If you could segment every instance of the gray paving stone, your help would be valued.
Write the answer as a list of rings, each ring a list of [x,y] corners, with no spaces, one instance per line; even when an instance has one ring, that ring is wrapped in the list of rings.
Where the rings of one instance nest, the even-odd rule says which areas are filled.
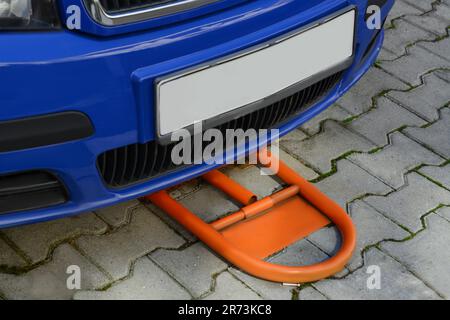
[[[280,184],[270,176],[262,176],[259,168],[255,166],[232,166],[224,169],[223,172],[227,175],[232,179],[237,182],[244,187],[251,191],[260,199],[266,196],[270,195],[276,190],[280,188]]]
[[[136,261],[132,273],[129,278],[120,281],[104,291],[80,291],[75,294],[74,299],[79,300],[162,300],[189,299],[191,298],[187,292],[178,284],[146,257],[142,257]]]
[[[316,185],[319,189],[338,203],[341,207],[346,208],[346,204],[351,201],[367,194],[378,194],[383,195],[393,190],[388,186],[351,162],[345,159],[337,162],[337,173],[336,173],[317,183]]]
[[[92,213],[88,213],[75,216],[42,223],[23,226],[4,230],[3,233],[21,249],[30,259],[32,263],[36,263],[47,258],[52,248],[64,241],[78,237],[87,234],[99,234],[104,233],[107,229],[107,225]]]
[[[188,195],[200,189],[202,183],[201,179],[197,178],[198,179],[193,179],[185,182],[169,190],[169,194],[175,199],[180,200],[187,196]]]
[[[444,159],[399,132],[396,132],[390,135],[390,144],[381,150],[373,154],[352,154],[348,159],[380,179],[387,184],[396,189],[405,184],[404,173],[422,164],[432,164],[439,165],[446,160]]]
[[[278,264],[292,266],[303,266],[315,264],[322,262],[330,258],[331,257],[320,248],[312,243],[308,238],[300,240],[286,248],[282,251],[274,256],[270,257],[269,261]],[[344,269],[340,271],[332,276],[339,277],[343,277],[349,273],[348,269],[344,268]]]
[[[422,43],[418,44],[418,45],[427,50],[437,55],[443,59],[446,59],[448,63],[447,67],[450,67],[450,37],[446,38],[436,42],[428,43]],[[449,15],[450,13],[450,8],[449,10]]]
[[[438,110],[450,102],[450,83],[443,80],[434,74],[431,74],[424,77],[424,84],[408,92],[391,91],[388,95],[400,104],[413,112],[430,121],[436,121],[439,117]]]
[[[418,1],[414,0],[403,0],[407,3],[415,7],[420,9],[421,11],[426,12],[433,10],[433,6],[432,5],[437,1],[435,0],[422,0]]]
[[[386,70],[397,77],[414,86],[417,86],[421,84],[421,77],[427,73],[440,68],[449,68],[449,62],[442,58],[419,46],[415,45],[408,49],[408,54],[394,61],[382,61],[379,63],[382,69]]]
[[[443,108],[440,112],[440,120],[434,123],[430,126],[425,128],[407,128],[404,132],[415,140],[425,145],[430,148],[434,151],[447,159],[450,159],[450,108]]]
[[[331,171],[331,161],[350,151],[369,151],[375,147],[373,143],[361,136],[347,129],[341,125],[333,121],[326,121],[324,124],[324,131],[319,134],[314,136],[309,139],[299,142],[293,142],[287,141],[281,144],[285,150],[308,163],[312,167],[323,173]]]
[[[327,300],[327,298],[321,293],[314,288],[312,287],[306,287],[299,292],[299,300]]]
[[[443,70],[439,70],[434,73],[434,74],[441,79],[447,82],[450,82],[450,71]]]
[[[367,113],[362,115],[348,124],[348,127],[364,136],[378,146],[385,146],[388,142],[387,134],[403,126],[420,126],[426,124],[426,121],[384,97],[381,97],[377,99],[376,107]]]
[[[196,242],[197,238],[185,228],[178,223],[178,222],[174,220],[166,213],[157,207],[153,204],[149,202],[147,202],[146,204],[145,202],[145,207],[152,212],[158,217],[166,224],[172,229],[173,229],[175,233],[182,237],[187,242],[192,242],[190,243]]]
[[[403,1],[404,0],[396,0],[392,9],[387,19],[386,24],[388,27],[392,24],[392,20],[398,19],[400,17],[407,15],[418,15],[424,12],[422,11],[408,3]]]
[[[315,283],[314,287],[320,292],[330,299],[343,300],[405,300],[428,299],[439,299],[439,296],[399,263],[376,248],[368,250],[364,256],[364,267],[357,270],[344,279],[335,280],[329,279]],[[371,274],[366,273],[367,267],[372,265],[379,266],[381,273],[381,289],[368,289],[367,282]]]
[[[231,273],[241,281],[243,282],[260,296],[264,299],[269,300],[290,300],[292,297],[292,293],[293,287],[289,286],[285,286],[281,284],[260,279],[256,278],[245,273],[239,270],[234,268],[230,268],[229,271]]]
[[[222,272],[216,279],[216,284],[214,290],[214,292],[204,298],[206,300],[260,300],[261,298],[254,292],[247,287],[240,281],[235,278],[228,272]]]
[[[201,243],[197,243],[180,251],[176,250],[171,250],[161,249],[154,252],[149,257],[173,277],[196,298],[206,294],[210,291],[212,284],[212,277],[217,274],[223,271],[227,268],[227,264],[210,251]]]
[[[383,46],[383,48],[391,53],[389,56],[383,55],[378,58],[381,60],[392,60],[406,54],[406,47],[420,40],[434,40],[436,37],[436,35],[417,27],[414,25],[402,19],[394,21],[394,28],[387,29],[385,33],[385,40]]]
[[[378,68],[371,68],[356,85],[349,90],[337,103],[350,113],[354,115],[358,115],[369,110],[373,105],[373,97],[374,97],[387,90],[405,90],[409,89],[409,86],[380,69]]]
[[[350,113],[338,105],[334,104],[314,118],[310,120],[303,125],[302,124],[302,129],[311,135],[317,134],[320,130],[320,126],[322,122],[329,119],[339,121],[344,120],[352,116]]]
[[[211,222],[227,214],[237,211],[239,208],[236,204],[220,191],[210,185],[205,185],[201,189],[191,194],[180,201],[180,203],[193,212],[206,222]]]
[[[407,184],[401,189],[392,193],[385,197],[379,196],[370,196],[364,199],[366,202],[391,219],[413,232],[419,231],[422,227],[420,218],[428,212],[434,209],[440,204],[450,204],[450,192],[440,187],[417,173],[414,172],[407,175]]]
[[[9,267],[7,268],[16,267],[22,267],[26,265],[26,261],[18,254],[5,242],[1,239],[0,240],[0,271],[2,267]]]
[[[105,235],[97,236],[84,236],[78,239],[76,243],[83,252],[90,257],[105,270],[116,280],[125,277],[129,273],[129,269],[133,261],[157,248],[177,248],[185,242],[157,217],[151,212],[145,208],[140,207],[133,212],[130,223],[114,232]]]
[[[356,228],[358,234],[357,239],[356,247],[352,258],[347,265],[348,269],[352,271],[363,265],[362,255],[362,251],[370,245],[374,245],[383,240],[387,239],[402,240],[409,236],[410,234],[391,221],[380,214],[368,205],[362,201],[357,201],[351,204],[350,209],[351,216]],[[341,243],[341,238],[336,228],[324,228],[308,237],[308,239],[330,255],[334,255],[340,247]]]
[[[322,262],[328,259],[329,256],[311,243],[307,239],[303,239],[291,245],[279,253],[273,256],[268,259],[269,262],[288,266],[303,266],[310,265]]]
[[[437,36],[447,36],[447,29],[449,25],[448,19],[450,12],[450,8],[444,5],[436,6],[436,9],[423,15],[416,15],[408,16],[404,17],[404,20],[416,25],[416,26],[433,33]]]
[[[129,221],[131,215],[131,211],[136,207],[140,205],[140,202],[137,200],[132,200],[116,205],[97,210],[94,212],[99,216],[111,226],[114,227],[118,227],[125,224]]]
[[[67,280],[70,275],[66,273],[68,267],[74,265],[80,267],[81,279],[81,289],[92,289],[104,286],[108,283],[108,278],[71,246],[67,244],[63,244],[54,251],[52,260],[24,274],[16,275],[0,274],[0,291],[4,294],[6,299],[71,299],[75,291],[67,289]]]
[[[437,215],[433,214],[426,218],[426,222],[427,228],[408,241],[400,243],[385,243],[381,247],[404,265],[418,277],[439,293],[446,299],[450,299],[450,275],[449,271],[450,261],[450,253],[448,249],[450,241],[450,224]]]
[[[309,137],[308,136],[305,132],[304,132],[298,129],[295,129],[288,134],[280,138],[282,139],[279,140],[284,141],[301,141]]]
[[[449,223],[450,221],[450,206],[446,206],[448,207],[443,207],[436,211],[437,214],[448,221]]]
[[[382,49],[381,47],[380,53],[379,53],[377,61],[391,61],[396,59],[397,57],[397,55],[393,52],[390,51],[383,47]]]
[[[307,180],[312,180],[318,177],[319,175],[311,169],[306,166],[292,156],[291,155],[280,148],[279,151],[279,158],[284,162],[292,169]]]
[[[441,167],[429,166],[423,167],[419,170],[421,173],[439,183],[446,188],[450,190],[450,163],[445,166]]]

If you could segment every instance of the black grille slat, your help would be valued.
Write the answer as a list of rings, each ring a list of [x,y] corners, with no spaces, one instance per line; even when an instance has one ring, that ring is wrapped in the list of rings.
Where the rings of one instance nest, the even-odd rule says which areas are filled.
[[[125,186],[130,184],[149,179],[174,170],[183,167],[174,165],[171,160],[171,154],[174,144],[162,146],[156,141],[152,141],[145,144],[134,144],[105,152],[98,157],[97,163],[99,171],[107,185],[113,187]],[[222,124],[216,127],[225,134],[227,129],[241,129],[246,130],[251,128],[255,130],[277,128],[294,116],[305,110],[327,94],[336,84],[341,78],[343,72],[339,72],[268,106]]]
[[[153,173],[153,175],[156,175],[157,173],[162,171],[164,167],[170,167],[170,162],[168,165],[167,157],[170,156],[168,150],[169,152],[169,148],[161,146],[160,145],[161,153],[159,154],[162,154],[160,163],[158,163],[158,165],[156,169]]]
[[[333,79],[326,79],[328,80],[324,82],[322,89],[323,92],[326,92],[330,90],[334,81]]]
[[[149,149],[152,149],[153,153],[153,157],[150,157],[149,165],[146,171],[146,175],[151,176],[153,175],[153,172],[159,156],[158,151],[158,146],[157,144],[153,144],[149,146]]]
[[[148,150],[149,146],[146,142],[146,144],[139,144],[139,157],[138,168],[139,168],[135,178],[135,180],[139,180],[141,176],[142,177],[143,177],[145,172],[145,167],[148,162]]]
[[[288,109],[290,101],[292,96],[291,97],[285,98],[282,103],[282,107],[278,115],[276,122],[277,123],[281,121],[282,121],[282,119],[286,118],[287,109]]]
[[[135,174],[137,170],[138,156],[139,158],[138,151],[138,145],[130,145],[128,152],[129,161],[130,165],[126,167],[125,175],[127,179],[128,180],[132,179],[131,180],[135,178]]]
[[[313,88],[312,87],[308,87],[306,90],[305,95],[305,99],[304,104],[308,105],[310,101],[312,93]]]
[[[149,176],[150,174],[150,169],[149,169],[151,165],[153,157],[150,155],[154,155],[154,150],[152,150],[153,145],[147,144],[143,144],[144,147],[145,145],[145,161],[143,165],[143,167],[140,173],[139,177],[145,176]]]
[[[129,147],[123,147],[118,153],[118,168],[116,172],[116,175],[115,180],[121,181],[118,183],[120,184],[124,184],[126,170],[128,163],[128,151]]]
[[[284,99],[280,101],[277,110],[274,110],[275,113],[273,117],[272,121],[270,125],[271,127],[280,122],[281,116],[283,112],[284,108],[285,102],[286,99]]]
[[[135,9],[143,7],[149,7],[156,6],[170,2],[175,2],[175,0],[101,0],[100,2],[104,10],[109,13],[113,12],[126,11]]]
[[[319,88],[319,84],[314,84],[316,85],[312,86],[312,90],[311,94],[310,101],[314,101],[316,99]]]
[[[236,124],[235,128],[240,128],[245,129],[245,127],[248,123],[248,115],[244,115],[246,116],[241,117],[236,120]]]
[[[296,110],[297,110],[298,104],[300,100],[301,93],[297,93],[296,92],[295,97],[291,106],[289,110],[288,111],[288,115],[292,113]]]
[[[249,119],[248,128],[245,129],[251,128],[254,128],[258,123],[258,117],[259,113],[257,112],[255,113],[250,113],[249,115]]]
[[[274,118],[279,107],[280,103],[278,102],[274,104],[272,108],[268,108],[269,110],[268,114],[268,118],[266,122],[263,124],[266,124],[271,127],[272,126],[274,122]]]
[[[112,157],[110,157],[110,163],[109,163],[111,170],[109,182],[109,184],[113,183],[115,176],[117,167],[117,163],[118,151],[117,149],[113,150],[112,151]]]
[[[144,174],[145,166],[147,162],[148,152],[148,145],[146,144],[138,144],[137,152],[138,154],[138,158],[136,172],[134,177],[132,178],[135,180],[139,180]]]
[[[290,113],[295,106],[295,99],[297,95],[297,93],[287,99],[287,105],[283,114],[282,119],[283,119],[287,118]]]
[[[106,154],[101,154],[98,160],[99,164],[100,172],[101,176],[105,177],[106,167]]]
[[[271,124],[271,126],[274,126],[275,124],[280,122],[282,118],[282,114],[283,114],[285,109],[286,103],[287,98],[281,100],[279,106],[277,110],[275,110],[276,113],[273,120]]]
[[[328,78],[328,80],[327,78],[325,82],[324,80],[323,89],[321,90],[326,90],[326,92],[329,88],[330,86],[330,82],[331,84],[333,79]]]
[[[263,118],[264,113],[262,112],[258,112],[256,113],[255,114],[254,119],[254,123],[252,123],[252,127],[256,127],[259,122],[260,124]]]
[[[306,98],[304,90],[298,93],[299,97],[299,99],[296,103],[295,110],[297,111],[300,107],[305,102],[305,98]]]
[[[269,108],[264,108],[261,113],[262,115],[262,119],[261,123],[263,124],[267,123],[267,120],[268,122],[270,112]]]

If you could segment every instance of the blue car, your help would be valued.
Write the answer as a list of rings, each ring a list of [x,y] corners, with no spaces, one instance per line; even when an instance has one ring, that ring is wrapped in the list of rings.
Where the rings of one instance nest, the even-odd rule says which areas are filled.
[[[375,61],[383,42],[383,23],[394,2],[390,0],[5,0],[0,0],[0,228],[50,220],[89,211],[146,195],[196,177],[218,166],[214,164],[175,165],[170,159],[174,145],[169,136],[180,129],[191,130],[199,120],[204,128],[229,129],[279,129],[280,135],[284,135],[325,110],[359,80]],[[240,157],[255,150],[253,146],[247,145],[229,157]],[[382,27],[372,28],[377,13],[374,5],[379,7],[378,16]]]

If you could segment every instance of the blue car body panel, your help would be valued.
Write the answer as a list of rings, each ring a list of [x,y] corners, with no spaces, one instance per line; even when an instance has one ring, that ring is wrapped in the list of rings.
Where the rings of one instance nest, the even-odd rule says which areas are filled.
[[[321,101],[280,128],[282,136],[322,112],[343,94],[373,65],[383,42],[383,31],[368,54],[362,58],[377,30],[367,30],[364,18],[367,0],[272,0],[242,1],[224,0],[192,12],[123,26],[103,27],[94,22],[86,12],[82,12],[82,31],[22,32],[0,32],[0,49],[0,121],[73,110],[82,112],[90,118],[95,128],[95,134],[85,139],[41,147],[0,153],[0,174],[40,169],[54,173],[66,186],[70,201],[58,206],[0,215],[0,228],[41,221],[82,213],[161,190],[197,176],[215,167],[210,165],[196,165],[127,187],[112,190],[104,184],[96,166],[96,160],[99,154],[111,149],[139,142],[144,143],[155,139],[152,93],[144,98],[133,80],[142,68],[151,67],[153,72],[161,76],[244,50],[299,28],[352,5],[357,7],[356,50],[353,64],[345,73],[341,82]],[[66,6],[83,0],[62,0],[59,9],[64,16]],[[382,18],[386,17],[394,1],[390,0],[382,9]]]

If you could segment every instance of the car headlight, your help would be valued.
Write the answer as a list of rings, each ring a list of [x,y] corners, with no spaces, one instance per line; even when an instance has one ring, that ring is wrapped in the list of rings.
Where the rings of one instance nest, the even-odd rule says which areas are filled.
[[[56,11],[54,0],[0,0],[0,30],[38,30],[59,28],[60,26],[59,20]]]

